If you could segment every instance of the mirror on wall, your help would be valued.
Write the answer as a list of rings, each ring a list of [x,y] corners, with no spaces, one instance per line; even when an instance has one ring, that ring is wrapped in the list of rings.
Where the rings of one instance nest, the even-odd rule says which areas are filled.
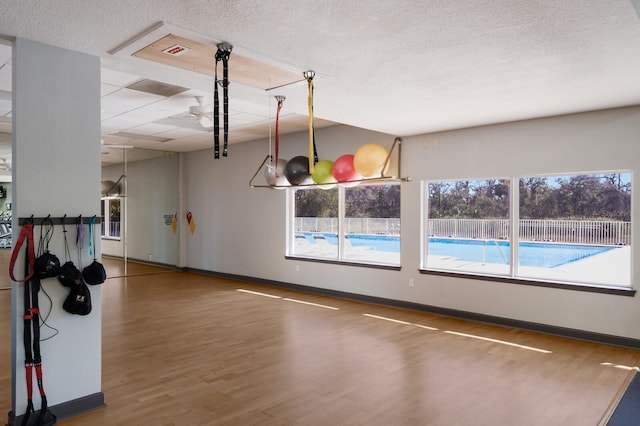
[[[103,145],[101,151],[102,155],[101,212],[102,221],[101,225],[102,253],[113,270],[111,275],[130,275],[154,271],[158,268],[174,269],[178,263],[179,247],[178,207],[179,158],[178,153],[113,145]]]
[[[120,135],[119,139],[136,147],[102,144],[101,149],[101,180],[110,182],[103,192],[100,209],[102,223],[96,231],[96,239],[100,239],[103,256],[107,257],[109,265],[117,265],[113,271],[107,270],[109,276],[126,275],[131,271],[141,270],[142,266],[130,267],[133,263],[175,268],[178,263],[179,239],[179,227],[173,225],[173,219],[178,210],[178,155],[171,152],[141,148],[148,140],[129,139]],[[0,263],[7,270],[11,252],[12,156],[12,43],[0,37]],[[111,102],[112,115],[132,108],[127,102],[115,106]],[[103,80],[103,93],[114,93],[119,90],[117,86],[105,85]],[[108,143],[114,143],[109,131],[105,130],[103,122],[104,138],[109,139]],[[8,278],[4,281],[0,280],[0,288],[11,286]],[[103,77],[114,79],[112,74],[103,69]],[[183,101],[192,104],[192,96]],[[157,97],[151,100],[157,102]]]

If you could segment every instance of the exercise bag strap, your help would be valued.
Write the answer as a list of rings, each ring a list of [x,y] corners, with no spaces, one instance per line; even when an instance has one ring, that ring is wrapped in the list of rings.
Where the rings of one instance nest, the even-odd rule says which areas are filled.
[[[70,261],[71,259],[70,249],[69,248],[67,236],[67,232],[65,218],[66,220],[66,214],[61,220],[62,224],[64,240],[65,261],[66,262]]]

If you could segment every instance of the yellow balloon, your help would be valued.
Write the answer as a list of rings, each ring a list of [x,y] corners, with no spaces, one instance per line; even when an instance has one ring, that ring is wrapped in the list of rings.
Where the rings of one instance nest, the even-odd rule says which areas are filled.
[[[384,164],[388,156],[387,150],[382,146],[378,144],[365,144],[358,149],[354,155],[354,159],[353,161],[354,167],[359,174],[366,178],[371,177],[379,177],[382,175]]]

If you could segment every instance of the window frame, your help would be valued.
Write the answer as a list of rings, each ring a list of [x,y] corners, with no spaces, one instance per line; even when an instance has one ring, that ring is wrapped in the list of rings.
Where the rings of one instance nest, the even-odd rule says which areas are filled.
[[[102,218],[101,233],[101,238],[107,240],[120,241],[122,238],[121,228],[117,236],[106,234],[104,230],[110,230],[111,228],[110,212],[111,201],[118,201],[120,209],[120,220],[118,223],[122,224],[123,209],[124,205],[123,201],[123,197],[117,196],[109,196],[105,197],[101,197]]]
[[[451,269],[436,268],[428,265],[429,223],[429,184],[437,182],[472,181],[492,179],[501,179],[496,177],[484,178],[457,178],[421,180],[421,198],[420,257],[419,273],[424,274],[480,280],[575,290],[629,296],[634,296],[636,291],[633,287],[634,266],[632,255],[630,261],[630,281],[628,285],[614,285],[584,282],[569,280],[550,279],[535,277],[521,276],[519,272],[520,216],[520,183],[522,179],[535,177],[550,178],[559,178],[571,176],[615,174],[631,174],[631,202],[633,203],[633,171],[623,169],[611,171],[571,172],[513,176],[508,179],[510,183],[509,192],[509,225],[510,262],[508,275],[474,272],[458,271]],[[631,235],[633,235],[633,214],[631,214]],[[633,205],[631,205],[631,212],[633,212]]]
[[[298,190],[324,190],[319,188],[290,187],[286,189],[286,236],[285,259],[291,259],[303,261],[308,261],[321,263],[346,265],[391,270],[401,270],[401,246],[398,254],[399,258],[398,263],[392,263],[378,262],[371,260],[357,260],[345,258],[344,245],[342,242],[346,236],[345,231],[345,224],[346,204],[345,195],[347,190],[352,188],[342,185],[337,185],[338,195],[337,235],[338,241],[337,254],[336,258],[331,258],[315,257],[307,255],[296,254],[294,249],[296,236],[295,224],[296,220],[295,211],[295,192]],[[371,182],[358,185],[365,186],[396,185],[401,188],[400,182]]]

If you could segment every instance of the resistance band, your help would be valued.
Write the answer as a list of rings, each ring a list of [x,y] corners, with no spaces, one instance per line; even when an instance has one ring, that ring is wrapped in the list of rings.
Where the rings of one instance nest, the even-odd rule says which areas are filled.
[[[10,274],[14,282],[13,270],[17,256],[22,244],[26,242],[26,249],[24,289],[24,314],[23,319],[24,323],[23,338],[25,353],[25,372],[27,392],[27,408],[22,420],[22,426],[28,426],[31,414],[35,412],[32,396],[33,392],[33,372],[35,368],[37,384],[41,399],[41,408],[34,424],[46,426],[55,424],[57,420],[56,416],[48,410],[47,400],[43,384],[42,362],[40,350],[40,312],[38,302],[38,294],[40,290],[40,280],[34,272],[35,262],[35,251],[33,233],[33,223],[26,223],[23,227],[17,244],[14,249],[11,258]]]
[[[228,63],[232,47],[229,43],[220,43],[215,56],[216,62],[214,74],[215,85],[214,90],[214,159],[220,159],[219,128],[219,106],[218,83],[223,87],[223,118],[224,138],[223,155],[225,158],[228,154],[228,88],[229,84],[228,75]],[[218,62],[223,62],[223,80],[218,82],[217,74]]]
[[[279,115],[284,103],[285,96],[280,95],[275,96],[278,103],[277,106],[276,120],[275,135],[275,162],[276,178],[280,177],[278,174],[278,170],[279,148]]]
[[[313,112],[313,79],[316,74],[312,71],[307,71],[303,74],[308,83],[308,99],[309,121],[309,173],[312,174],[314,173],[314,166],[318,161],[318,156],[316,148],[315,139],[314,129]]]

